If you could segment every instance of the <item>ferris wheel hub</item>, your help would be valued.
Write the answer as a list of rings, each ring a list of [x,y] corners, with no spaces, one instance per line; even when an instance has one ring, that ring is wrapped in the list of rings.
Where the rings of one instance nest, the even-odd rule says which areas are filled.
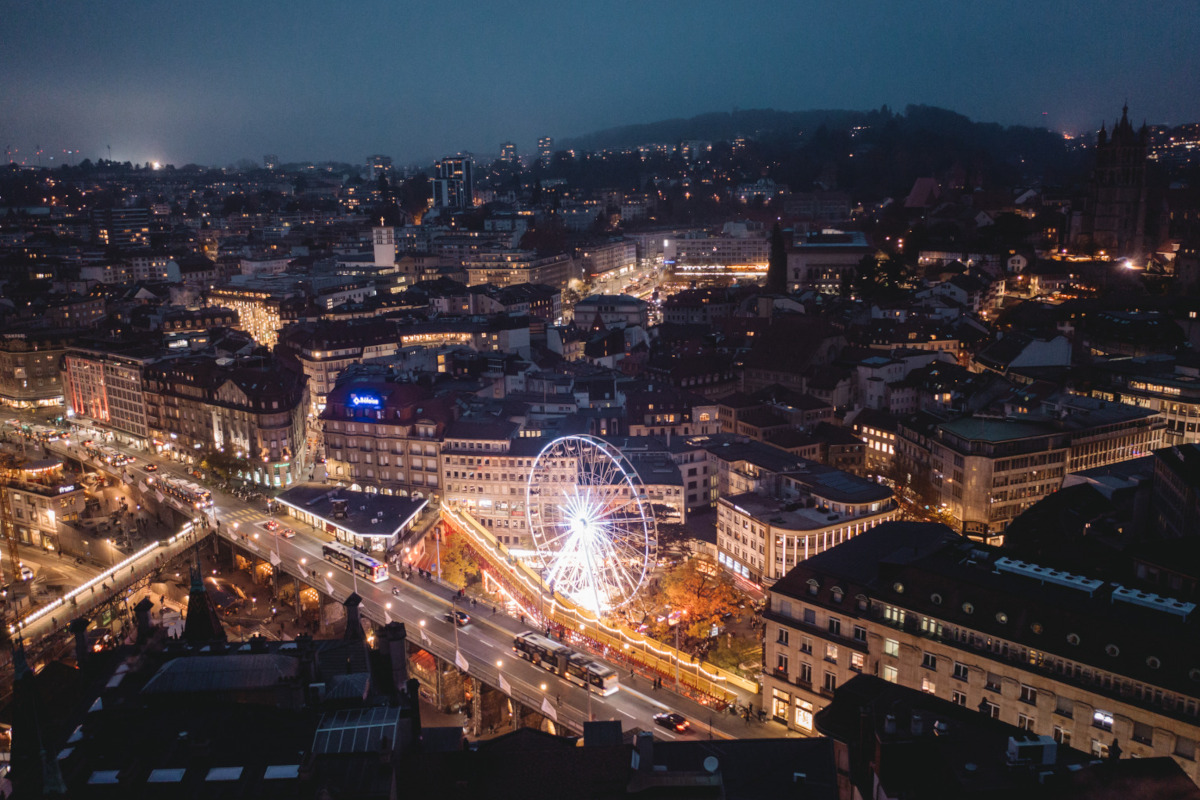
[[[617,449],[598,437],[571,434],[552,441],[536,457],[527,482],[526,516],[545,574],[556,590],[598,613],[627,604],[637,595],[656,556],[657,536],[653,515],[637,472]]]

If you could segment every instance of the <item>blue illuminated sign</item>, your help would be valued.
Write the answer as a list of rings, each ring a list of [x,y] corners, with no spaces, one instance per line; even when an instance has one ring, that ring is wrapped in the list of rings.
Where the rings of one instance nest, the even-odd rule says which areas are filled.
[[[368,394],[350,393],[350,405],[354,407],[365,407],[378,408],[382,405],[379,397],[374,395]]]

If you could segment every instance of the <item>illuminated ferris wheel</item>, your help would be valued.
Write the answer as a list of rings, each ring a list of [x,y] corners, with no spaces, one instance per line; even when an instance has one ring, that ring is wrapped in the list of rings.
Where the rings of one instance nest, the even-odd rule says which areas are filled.
[[[585,435],[570,435],[552,441],[537,455],[528,478],[526,511],[531,532],[547,581],[553,590],[594,611],[603,612],[623,606],[635,597],[656,559],[657,535],[653,514],[638,474],[617,449],[600,439]]]

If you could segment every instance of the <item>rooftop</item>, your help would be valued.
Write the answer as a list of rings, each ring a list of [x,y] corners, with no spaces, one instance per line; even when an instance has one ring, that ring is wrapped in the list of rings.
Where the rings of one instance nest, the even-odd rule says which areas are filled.
[[[376,493],[352,491],[338,487],[332,489],[325,484],[306,483],[297,485],[278,495],[277,500],[284,505],[303,513],[311,514],[329,524],[360,536],[390,536],[403,530],[427,503],[428,499],[403,497]],[[335,506],[344,506],[344,517],[336,515]]]

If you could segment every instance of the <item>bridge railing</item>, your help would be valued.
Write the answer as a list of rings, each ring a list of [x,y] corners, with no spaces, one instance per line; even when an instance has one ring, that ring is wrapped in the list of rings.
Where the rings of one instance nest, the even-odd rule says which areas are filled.
[[[491,565],[512,579],[510,583],[524,593],[543,617],[594,642],[604,649],[604,656],[620,662],[641,664],[663,675],[678,675],[680,682],[706,695],[727,701],[735,698],[737,689],[753,694],[761,691],[758,683],[633,631],[607,624],[595,614],[556,593],[552,594],[537,573],[510,555],[507,548],[488,530],[465,511],[442,503],[442,520],[465,535],[473,549]]]
[[[153,572],[176,555],[194,544],[195,538],[192,523],[186,523],[179,532],[165,540],[155,541],[60,597],[33,611],[9,626],[10,635],[32,635],[39,629],[45,627],[41,634],[50,633],[66,624],[69,619],[86,614],[104,605]],[[68,615],[60,620],[55,612],[66,611]]]

